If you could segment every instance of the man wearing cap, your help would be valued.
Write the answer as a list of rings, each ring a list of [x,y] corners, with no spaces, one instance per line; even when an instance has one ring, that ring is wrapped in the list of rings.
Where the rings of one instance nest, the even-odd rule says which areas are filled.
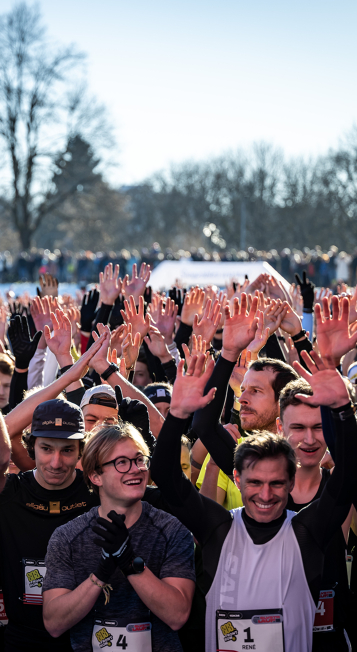
[[[87,390],[84,394],[80,403],[80,407],[83,413],[86,431],[89,432],[98,424],[105,424],[110,425],[116,423],[118,419],[118,409],[116,395],[114,389],[108,385],[99,385]]]
[[[167,383],[152,383],[148,385],[143,390],[143,392],[146,396],[155,406],[163,416],[165,419],[168,414],[170,407],[172,392],[172,386]]]
[[[39,404],[33,414],[31,432],[23,437],[29,456],[36,461],[36,468],[32,471],[6,476],[6,468],[2,467],[0,481],[0,513],[1,579],[6,610],[9,621],[5,633],[5,652],[16,652],[34,650],[38,652],[66,652],[71,650],[68,633],[55,640],[45,630],[42,617],[42,585],[46,573],[45,558],[48,542],[55,529],[89,510],[99,502],[96,495],[89,492],[83,480],[83,473],[75,468],[85,443],[85,429],[82,413],[79,407],[62,399],[52,399]]]

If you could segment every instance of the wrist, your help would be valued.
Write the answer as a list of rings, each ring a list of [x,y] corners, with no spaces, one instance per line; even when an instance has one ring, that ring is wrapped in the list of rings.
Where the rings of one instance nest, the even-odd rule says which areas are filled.
[[[170,414],[174,417],[180,419],[185,420],[191,416],[191,412],[188,412],[184,410],[179,406],[173,406],[171,403],[170,408]]]
[[[56,356],[60,369],[71,366],[75,363],[71,354],[66,354],[64,355],[60,355]]]
[[[173,357],[169,352],[161,356],[159,356],[159,357],[161,364],[165,364],[175,359]]]
[[[90,366],[100,375],[107,369],[108,369],[109,364],[108,360],[97,360],[93,365],[92,361],[89,362]]]
[[[238,349],[234,350],[230,350],[226,348],[223,346],[221,352],[221,356],[228,361],[236,363],[238,359],[239,355],[241,351]]]

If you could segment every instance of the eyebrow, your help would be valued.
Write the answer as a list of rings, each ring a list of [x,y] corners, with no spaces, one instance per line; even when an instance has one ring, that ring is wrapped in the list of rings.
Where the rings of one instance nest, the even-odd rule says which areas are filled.
[[[316,426],[322,427],[322,422],[317,422],[309,426],[303,423],[299,422],[294,422],[289,424],[289,427],[297,426],[301,426],[305,428],[308,427],[312,427],[310,428],[318,427]]]
[[[244,392],[247,389],[258,389],[263,390],[266,389],[262,386],[257,385],[259,384],[249,385],[246,388],[242,383],[241,388]]]

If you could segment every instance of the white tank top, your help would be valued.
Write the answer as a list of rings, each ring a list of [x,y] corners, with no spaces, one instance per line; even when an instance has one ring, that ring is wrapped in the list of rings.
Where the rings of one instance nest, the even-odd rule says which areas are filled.
[[[217,612],[224,611],[228,613],[234,611],[275,610],[282,609],[282,614],[284,633],[285,652],[311,652],[313,628],[316,609],[306,578],[299,546],[294,533],[291,522],[296,512],[287,511],[287,517],[276,536],[265,544],[255,545],[247,531],[242,518],[242,508],[230,511],[233,517],[232,525],[223,545],[215,577],[206,598],[207,607],[206,616],[206,652],[214,652],[218,649],[237,649],[232,642],[222,646],[217,643]],[[227,617],[227,623],[221,628],[227,635],[224,640],[229,641],[234,634],[235,622]],[[264,643],[257,647],[242,646],[242,649],[264,649]],[[266,652],[273,652],[273,649],[266,649]],[[254,636],[245,634],[248,639]]]

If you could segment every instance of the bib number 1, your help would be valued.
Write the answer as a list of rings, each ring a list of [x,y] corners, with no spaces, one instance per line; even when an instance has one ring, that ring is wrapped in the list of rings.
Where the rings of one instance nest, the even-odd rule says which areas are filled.
[[[282,609],[270,610],[216,611],[216,626],[217,652],[223,652],[251,650],[258,652],[284,652],[283,621],[283,616]]]

